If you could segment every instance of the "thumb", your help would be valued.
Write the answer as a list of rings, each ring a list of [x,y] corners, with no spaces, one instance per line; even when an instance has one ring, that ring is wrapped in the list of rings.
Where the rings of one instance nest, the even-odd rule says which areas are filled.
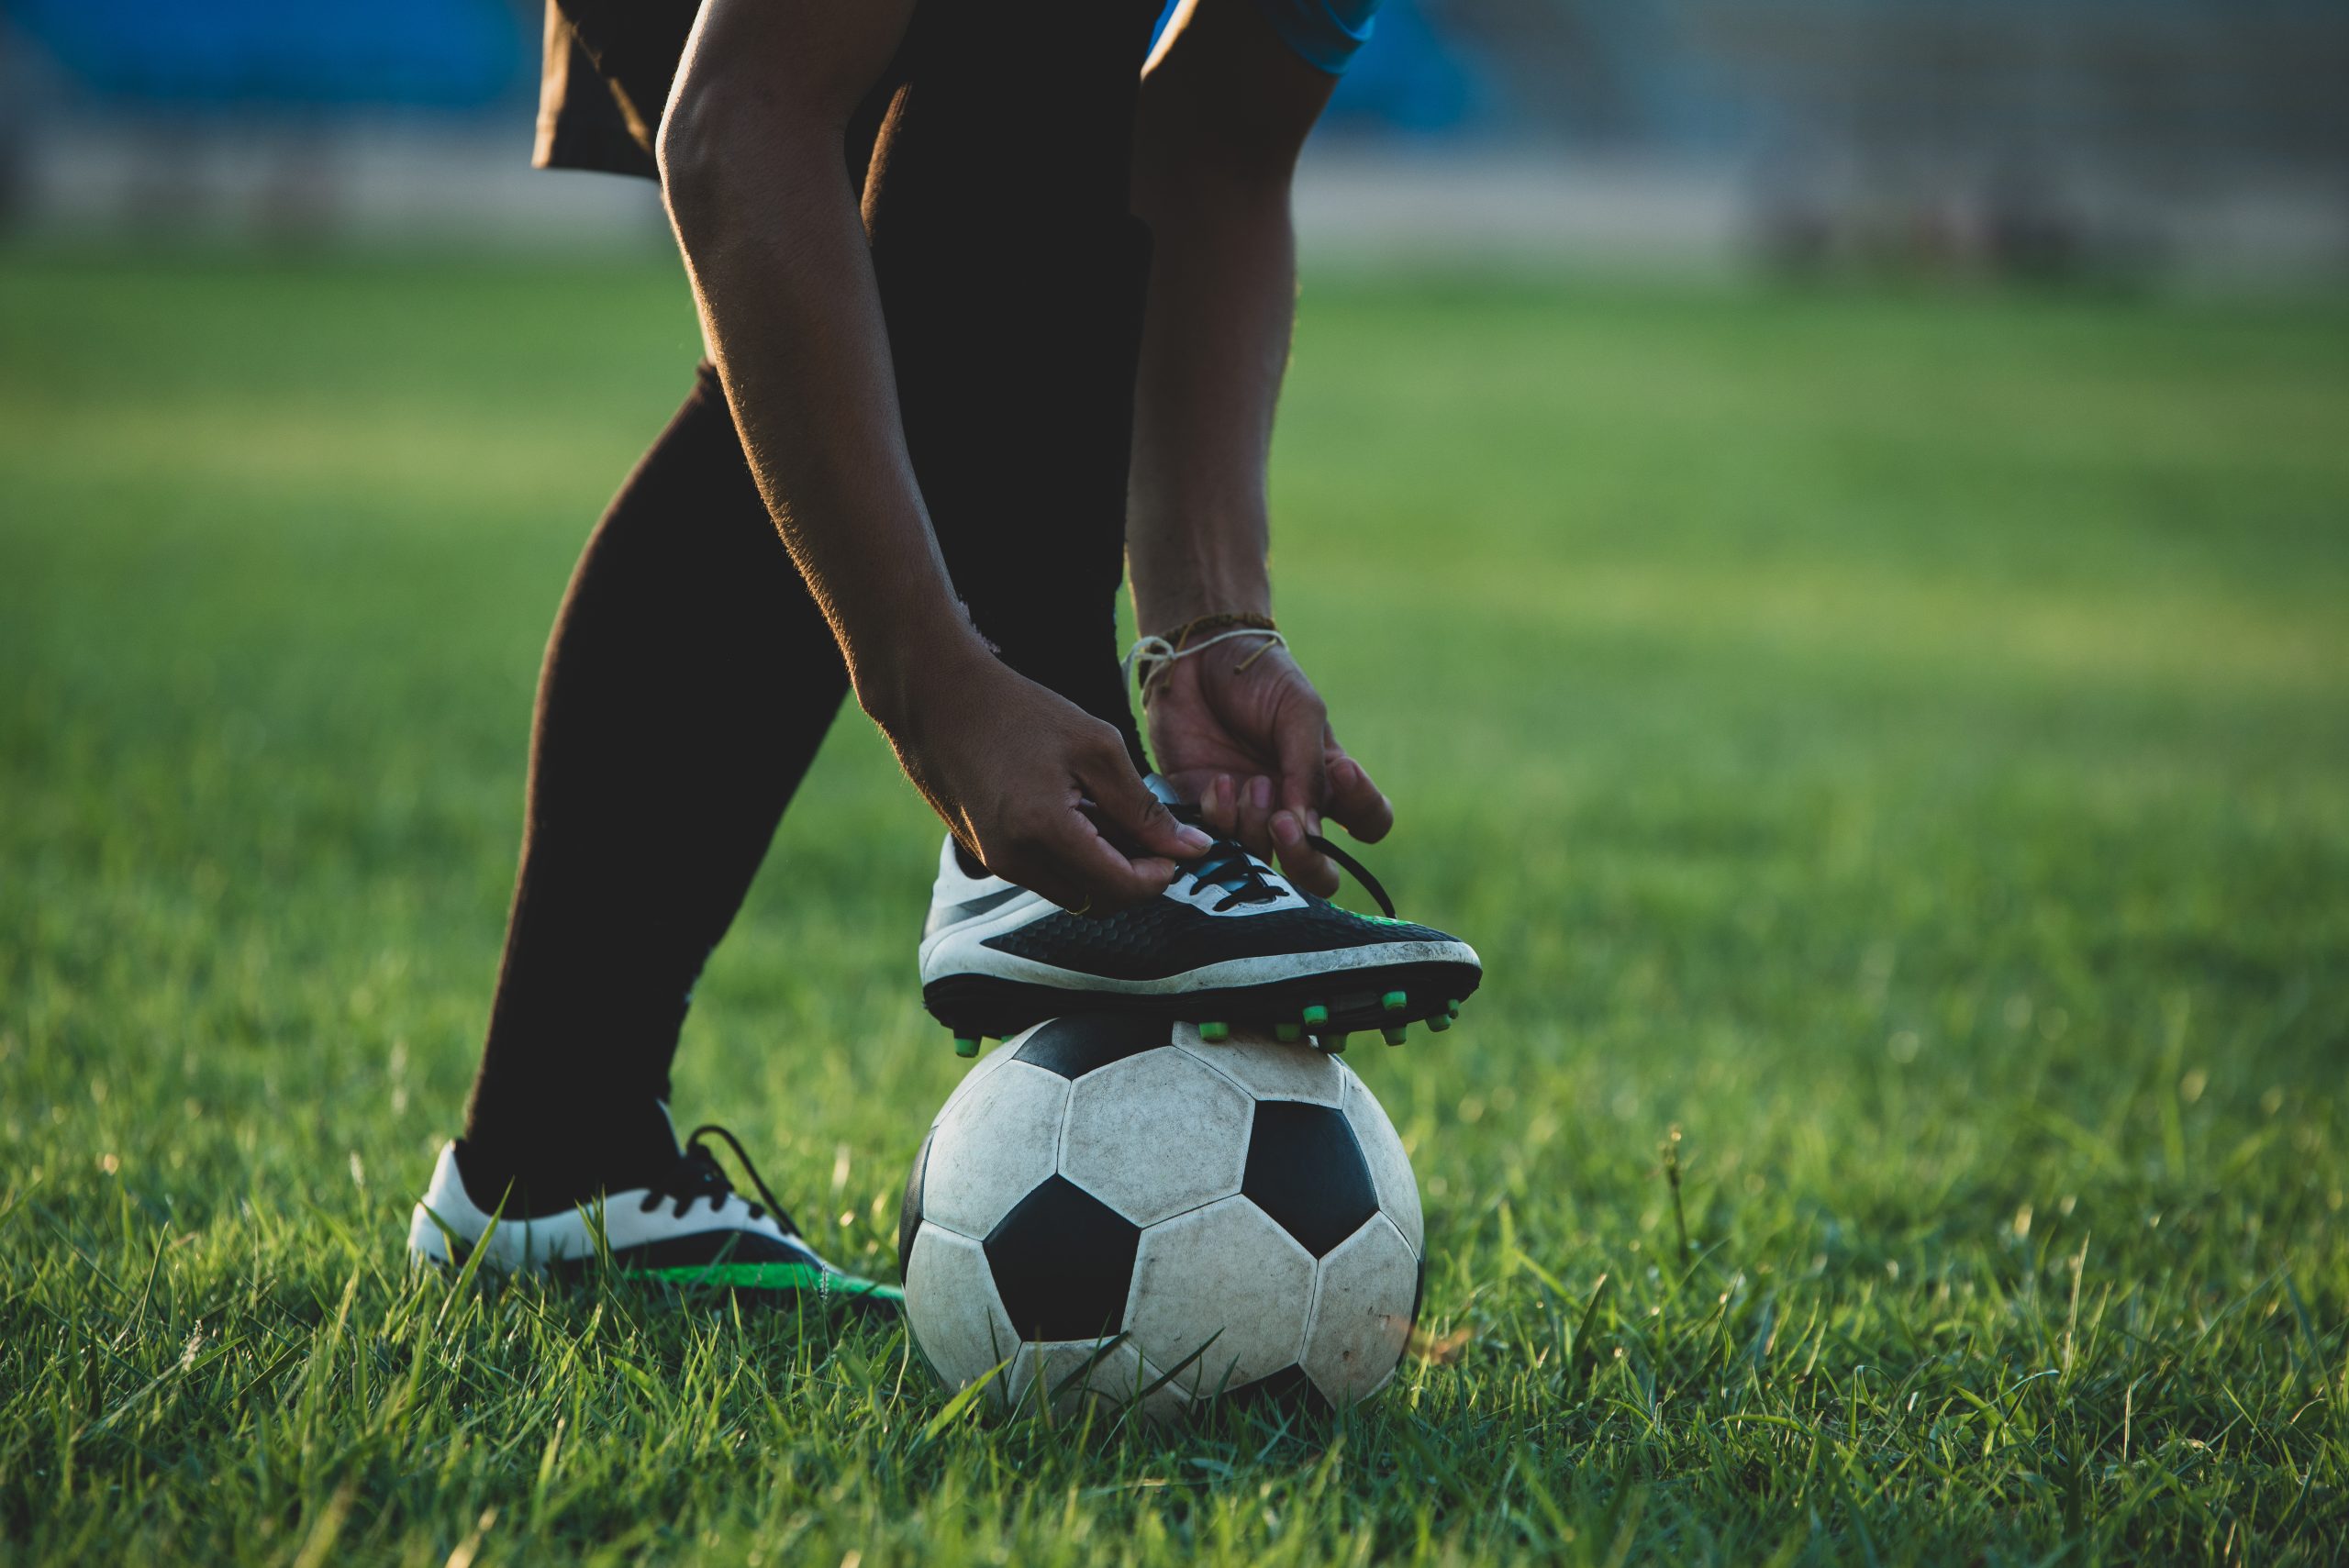
[[[1120,743],[1114,748],[1114,759],[1086,771],[1083,782],[1103,821],[1120,838],[1145,853],[1179,861],[1197,856],[1210,848],[1213,839],[1199,828],[1178,821],[1136,773]]]

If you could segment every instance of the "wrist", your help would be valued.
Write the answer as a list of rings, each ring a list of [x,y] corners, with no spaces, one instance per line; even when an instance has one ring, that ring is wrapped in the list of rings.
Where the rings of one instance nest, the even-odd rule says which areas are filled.
[[[936,616],[918,628],[863,639],[848,657],[852,683],[859,706],[876,725],[894,738],[919,727],[922,715],[941,697],[958,701],[990,672],[1003,668],[956,600],[950,615]]]
[[[1145,584],[1138,573],[1133,593],[1136,628],[1141,635],[1167,636],[1183,626],[1218,616],[1271,618],[1272,596],[1268,575],[1260,566],[1252,571],[1200,572],[1178,583]]]

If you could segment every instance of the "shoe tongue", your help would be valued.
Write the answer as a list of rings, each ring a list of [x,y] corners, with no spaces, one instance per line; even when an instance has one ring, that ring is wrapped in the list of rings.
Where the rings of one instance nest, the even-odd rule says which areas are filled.
[[[1162,776],[1153,772],[1145,775],[1143,782],[1152,794],[1163,804],[1172,806],[1182,806],[1189,804],[1173,785]]]

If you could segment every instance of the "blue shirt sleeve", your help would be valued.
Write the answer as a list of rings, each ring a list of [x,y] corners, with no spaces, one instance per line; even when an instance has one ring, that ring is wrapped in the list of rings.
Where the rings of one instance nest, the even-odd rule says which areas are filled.
[[[1308,64],[1331,74],[1341,73],[1357,50],[1370,38],[1379,0],[1257,0],[1260,9],[1282,39]]]

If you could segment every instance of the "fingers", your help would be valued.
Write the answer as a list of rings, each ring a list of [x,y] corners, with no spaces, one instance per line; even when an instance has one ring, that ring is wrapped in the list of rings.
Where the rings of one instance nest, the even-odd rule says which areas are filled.
[[[1264,775],[1250,778],[1240,792],[1235,836],[1241,844],[1261,859],[1271,860],[1275,852],[1270,823],[1275,795],[1273,781]]]
[[[1383,839],[1393,826],[1394,815],[1390,802],[1369,777],[1365,770],[1341,749],[1332,748],[1326,768],[1327,790],[1324,806],[1325,816],[1343,826],[1354,839],[1373,844]]]
[[[1331,745],[1325,706],[1308,692],[1304,697],[1285,705],[1276,721],[1275,739],[1279,774],[1277,809],[1297,818],[1302,831],[1318,831],[1327,787],[1325,760]],[[1277,841],[1280,830],[1276,823],[1275,829]]]
[[[1336,867],[1325,858],[1304,844],[1305,829],[1299,826],[1294,814],[1285,811],[1275,814],[1274,824],[1275,851],[1280,868],[1292,883],[1306,892],[1327,897],[1337,893],[1340,882]]]
[[[1199,794],[1198,800],[1202,819],[1212,831],[1228,836],[1235,835],[1239,828],[1240,786],[1230,774],[1219,773],[1212,778]]]
[[[1085,915],[1106,915],[1161,894],[1177,873],[1173,861],[1159,857],[1130,857],[1105,840],[1092,823],[1078,813],[1070,812],[1068,835],[1061,848],[1061,862],[1066,876],[1053,878],[1066,889],[1063,894],[1034,887],[1065,908]]]
[[[1174,862],[1204,852],[1213,841],[1208,833],[1176,819],[1137,774],[1115,732],[1102,726],[1104,740],[1077,760],[1078,780],[1113,836],[1145,853]]]
[[[1281,714],[1275,739],[1281,773],[1275,807],[1268,825],[1283,871],[1307,890],[1326,895],[1335,891],[1339,882],[1334,865],[1305,845],[1306,835],[1319,832],[1327,785],[1325,761],[1330,742],[1325,708],[1318,698],[1292,704]]]
[[[1177,820],[1140,779],[1116,733],[1106,727],[1078,748],[1071,762],[1081,797],[1055,803],[1039,828],[1022,838],[1019,873],[1008,876],[1074,912],[1106,915],[1162,893],[1176,874],[1175,862],[1205,851],[1213,842],[1208,833]]]
[[[1016,829],[991,871],[1079,915],[1107,915],[1158,895],[1174,880],[1177,868],[1165,857],[1127,854],[1108,839],[1091,817],[1091,804],[1072,799],[1047,806],[1029,825]]]

